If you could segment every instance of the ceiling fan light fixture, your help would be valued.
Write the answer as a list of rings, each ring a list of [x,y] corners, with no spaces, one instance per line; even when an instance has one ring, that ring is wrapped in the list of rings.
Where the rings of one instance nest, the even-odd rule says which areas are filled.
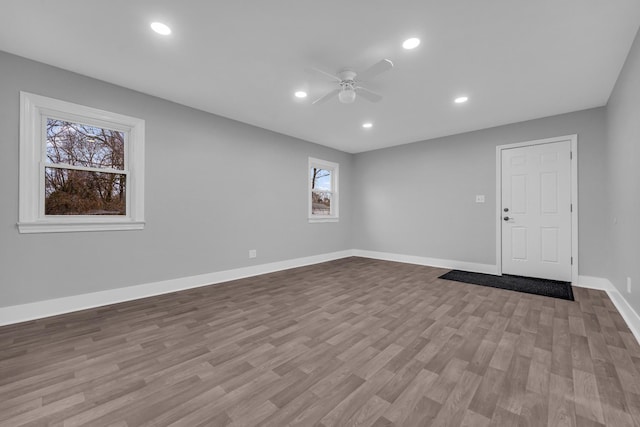
[[[416,48],[420,43],[420,39],[418,38],[410,38],[406,40],[405,40],[402,45],[404,49],[408,50]]]
[[[163,35],[170,35],[172,31],[171,30],[166,24],[159,22],[154,22],[150,24],[151,29],[157,33]]]
[[[354,102],[356,97],[356,93],[354,89],[346,88],[348,89],[341,90],[338,95],[339,100],[340,102],[345,104],[349,104]]]

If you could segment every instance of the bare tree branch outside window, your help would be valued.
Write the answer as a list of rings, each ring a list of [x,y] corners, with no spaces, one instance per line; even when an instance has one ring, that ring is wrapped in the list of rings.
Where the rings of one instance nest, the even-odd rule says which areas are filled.
[[[311,171],[312,175],[312,189],[311,193],[312,201],[312,215],[331,215],[331,198],[332,194],[331,181],[331,171],[324,169],[314,167]]]
[[[47,135],[45,177],[45,215],[126,215],[125,133],[120,131],[105,129],[99,127],[48,118],[46,128]]]

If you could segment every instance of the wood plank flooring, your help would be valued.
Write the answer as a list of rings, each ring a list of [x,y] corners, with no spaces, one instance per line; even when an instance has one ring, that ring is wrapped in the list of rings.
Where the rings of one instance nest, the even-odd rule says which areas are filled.
[[[346,259],[49,318],[0,328],[0,426],[8,426],[317,426],[580,426],[640,426],[640,347],[604,292],[574,287],[576,302],[572,302],[437,279],[447,270],[360,258]]]

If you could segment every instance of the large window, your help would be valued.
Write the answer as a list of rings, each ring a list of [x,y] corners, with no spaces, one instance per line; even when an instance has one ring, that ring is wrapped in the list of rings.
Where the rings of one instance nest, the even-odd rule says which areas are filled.
[[[134,118],[23,92],[21,96],[20,207],[19,229],[21,233],[140,229],[144,227],[143,206],[144,156],[144,121]]]
[[[338,180],[339,164],[317,159],[309,158],[309,222],[338,221]]]

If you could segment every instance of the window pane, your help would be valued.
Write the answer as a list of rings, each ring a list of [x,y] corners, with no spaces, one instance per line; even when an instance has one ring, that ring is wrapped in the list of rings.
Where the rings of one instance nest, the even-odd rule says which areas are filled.
[[[62,163],[77,166],[96,168],[109,168],[124,170],[124,132],[107,129],[55,119],[47,118],[47,135],[46,152],[47,162],[57,164]]]
[[[323,190],[332,191],[331,185],[332,181],[331,176],[332,171],[324,169],[316,168],[311,168],[312,190]]]
[[[84,171],[45,167],[45,215],[126,215],[126,174],[105,173]]]
[[[331,215],[331,200],[332,194],[328,191],[318,191],[314,190],[311,195],[312,199],[312,215]]]

